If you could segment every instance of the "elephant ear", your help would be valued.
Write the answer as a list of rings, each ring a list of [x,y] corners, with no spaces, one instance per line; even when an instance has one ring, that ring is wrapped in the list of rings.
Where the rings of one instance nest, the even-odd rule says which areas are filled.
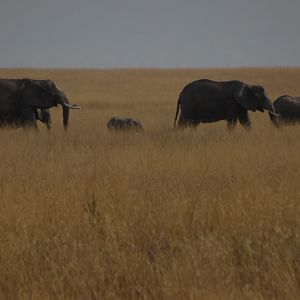
[[[236,101],[244,108],[248,110],[254,111],[258,110],[260,105],[257,100],[257,96],[255,96],[254,91],[253,91],[251,86],[247,85],[244,85],[237,93],[235,97]]]
[[[47,87],[48,87],[47,81],[41,80],[22,79],[20,86],[22,95],[22,97],[23,103],[29,106],[41,108],[49,108],[58,104],[55,101],[55,97]]]

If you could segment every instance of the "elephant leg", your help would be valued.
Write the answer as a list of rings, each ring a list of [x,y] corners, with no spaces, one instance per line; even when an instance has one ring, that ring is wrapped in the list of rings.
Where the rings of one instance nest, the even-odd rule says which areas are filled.
[[[242,112],[239,115],[239,121],[242,126],[247,129],[250,129],[251,128],[251,124],[250,119],[248,113],[248,111],[246,110]]]
[[[236,115],[233,111],[231,114],[230,113],[227,119],[227,128],[228,130],[232,130],[236,125],[238,117],[237,118],[237,113]]]
[[[236,125],[238,118],[238,107],[234,105],[232,105],[228,107],[227,120],[227,128],[228,130],[232,130]]]
[[[20,123],[22,127],[27,128],[33,128],[37,129],[37,120],[35,112],[32,108],[28,106],[24,106],[20,111]]]
[[[199,121],[193,121],[192,120],[191,125],[195,130],[196,128],[200,123]]]
[[[233,129],[234,129],[235,125],[236,127],[237,119],[230,119],[228,120],[227,121],[227,128],[229,131]]]
[[[178,121],[178,126],[179,128],[183,128],[187,127],[187,122],[186,121],[182,116],[181,114]]]
[[[31,128],[38,129],[37,125],[36,120],[31,120],[31,119],[29,120],[22,120],[21,125],[24,128]]]
[[[197,120],[184,119],[181,115],[178,121],[178,127],[181,128],[191,127],[196,128],[199,124],[200,122]]]
[[[48,131],[49,130],[51,129],[51,116],[48,110],[44,110],[43,113],[43,121],[46,125]]]
[[[39,117],[37,109],[33,109],[34,114],[37,121],[39,118]]]
[[[35,112],[36,119],[45,124],[47,128],[47,130],[50,130],[51,128],[51,117],[50,113],[48,109],[41,109],[37,108],[39,109],[34,109],[34,114]]]
[[[25,128],[23,129],[28,129],[33,128],[37,130],[38,128],[36,122],[37,121],[29,120],[23,120],[21,123],[21,127]]]

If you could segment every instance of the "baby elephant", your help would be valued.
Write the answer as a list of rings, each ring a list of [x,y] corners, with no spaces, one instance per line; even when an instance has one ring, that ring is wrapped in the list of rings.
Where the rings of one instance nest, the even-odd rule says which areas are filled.
[[[294,97],[286,95],[280,97],[273,103],[275,110],[280,116],[279,120],[284,122],[285,123],[299,123],[300,121],[300,97]]]
[[[112,117],[107,124],[107,128],[111,130],[119,131],[124,130],[130,130],[143,131],[144,129],[141,123],[138,121],[131,118],[116,117]]]

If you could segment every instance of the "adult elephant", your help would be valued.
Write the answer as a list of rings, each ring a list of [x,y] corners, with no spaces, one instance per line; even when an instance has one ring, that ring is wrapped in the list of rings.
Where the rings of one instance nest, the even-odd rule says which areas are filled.
[[[63,111],[63,124],[65,129],[68,127],[69,109],[78,109],[81,107],[77,105],[70,105],[66,96],[61,90],[56,87],[54,83],[50,80],[15,79],[0,79],[0,126],[27,127],[36,127],[36,120],[47,120],[50,116],[48,109],[59,104],[62,105]]]
[[[295,123],[300,122],[300,97],[293,97],[288,95],[284,95],[275,100],[273,104],[275,109],[276,113],[280,114],[280,119],[279,117],[280,122],[289,123]]]
[[[206,123],[215,122],[221,120],[226,120],[228,129],[234,128],[238,119],[242,126],[249,128],[251,124],[249,119],[248,110],[253,111],[257,110],[263,112],[265,109],[269,113],[271,120],[276,124],[277,115],[271,101],[264,88],[258,85],[249,85],[240,81],[229,81],[219,82],[205,79],[192,82],[185,86],[179,96],[174,124],[175,128],[179,107],[181,111],[178,123],[179,127],[193,126],[195,127],[200,123]]]

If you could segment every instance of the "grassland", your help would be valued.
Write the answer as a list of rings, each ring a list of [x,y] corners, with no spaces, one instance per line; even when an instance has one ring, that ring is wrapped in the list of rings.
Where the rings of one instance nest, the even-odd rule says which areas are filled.
[[[239,126],[231,133],[227,132],[225,122],[201,125],[195,130],[176,131],[172,127],[178,94],[184,85],[193,79],[206,78],[221,80],[237,79],[264,85],[273,99],[283,94],[300,95],[300,69],[271,68],[267,69],[242,69],[166,70],[0,70],[0,78],[50,78],[68,94],[71,103],[79,103],[83,107],[81,111],[71,111],[69,131],[63,132],[61,107],[52,109],[54,126],[49,135],[42,123],[37,132],[20,129],[1,129],[0,199],[0,299],[300,299],[300,126],[291,126],[277,130],[273,128],[267,114],[251,112],[252,130],[247,132]],[[105,123],[112,116],[130,116],[141,120],[145,127],[145,134],[108,134]]]

